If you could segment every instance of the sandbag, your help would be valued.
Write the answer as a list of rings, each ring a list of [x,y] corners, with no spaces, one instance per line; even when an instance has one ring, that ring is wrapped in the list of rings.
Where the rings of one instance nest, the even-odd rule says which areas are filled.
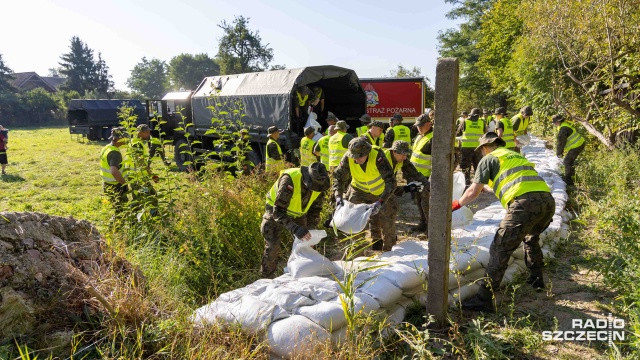
[[[215,321],[223,325],[227,325],[238,324],[245,333],[251,336],[257,335],[261,333],[274,321],[288,317],[289,315],[284,309],[277,305],[270,304],[266,303],[251,295],[245,295],[234,303],[230,303],[226,306],[222,308],[218,308],[214,315]]]
[[[333,292],[338,293],[343,293],[338,282],[331,278],[318,276],[309,276],[311,277],[306,277],[298,279],[296,281],[307,284]]]
[[[191,317],[191,321],[198,325],[211,325],[219,323],[219,320],[223,319],[219,314],[221,314],[228,311],[227,308],[230,304],[228,302],[216,300],[216,301],[198,308]]]
[[[355,234],[363,231],[368,223],[373,208],[371,204],[354,204],[344,199],[344,205],[336,207],[331,224],[334,230],[338,230],[347,234]]]
[[[347,339],[347,326],[345,326],[337,330],[334,330],[331,334],[331,340],[335,347],[340,347]]]
[[[428,255],[428,243],[420,241],[404,241],[393,246],[392,249],[393,252],[403,255]]]
[[[459,228],[463,227],[472,222],[473,218],[473,213],[470,209],[463,205],[459,210],[452,212],[452,222],[451,226],[454,228]]]
[[[302,295],[296,291],[285,286],[281,286],[280,284],[272,284],[261,294],[257,298],[262,301],[269,304],[277,305],[289,312],[292,312],[296,307],[313,305],[317,302],[308,297]]]
[[[337,301],[323,301],[311,306],[303,306],[296,309],[295,313],[304,316],[328,331],[332,331],[340,328],[346,325],[346,318],[341,304]]]
[[[394,285],[403,290],[407,290],[420,285],[426,280],[426,276],[424,272],[419,272],[414,268],[401,264],[391,264],[391,265],[383,267],[374,271],[375,274],[388,280]]]
[[[319,253],[310,246],[315,245],[323,238],[326,237],[326,231],[322,230],[310,230],[311,236],[311,240],[305,241],[296,238],[294,242],[292,252],[287,263],[287,267],[291,275],[295,279],[312,276],[334,275],[338,277],[342,277],[342,272],[335,264]]]
[[[463,173],[461,172],[454,172],[453,175],[452,199],[453,200],[459,200],[462,196],[465,190],[466,184],[465,178]]]
[[[517,147],[522,147],[526,146],[530,144],[531,140],[530,136],[526,134],[524,134],[516,137],[517,142],[518,140],[519,146]]]
[[[364,293],[371,296],[373,298],[379,303],[381,307],[387,307],[398,301],[402,294],[402,291],[389,280],[383,277],[379,276],[364,283],[361,287],[357,289],[356,293]]]
[[[325,343],[331,339],[329,332],[305,317],[301,315],[293,315],[291,317],[275,322],[268,327],[267,338],[272,353],[283,358],[310,359],[317,359]]]
[[[448,293],[453,297],[455,304],[465,300],[470,298],[475,295],[478,291],[480,285],[477,283],[470,283],[454,289]]]
[[[366,315],[371,313],[380,309],[380,304],[374,298],[367,294],[360,292],[353,294],[354,304],[354,309],[355,313],[361,312]],[[348,303],[348,301],[345,294],[342,294],[334,301],[340,304],[344,303]]]

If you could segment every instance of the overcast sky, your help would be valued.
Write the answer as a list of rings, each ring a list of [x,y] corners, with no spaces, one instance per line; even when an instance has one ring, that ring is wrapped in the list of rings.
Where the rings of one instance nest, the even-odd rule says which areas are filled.
[[[283,64],[290,68],[314,65],[334,65],[354,69],[359,77],[378,77],[386,75],[400,63],[408,67],[419,66],[433,83],[438,53],[436,48],[438,31],[453,27],[457,24],[445,18],[445,13],[452,8],[442,0],[422,1],[382,0],[317,0],[313,1],[297,0],[191,0],[187,1],[145,0],[109,0],[100,2],[71,0],[15,0],[3,5],[3,15],[0,26],[0,51],[6,64],[15,72],[35,71],[41,75],[47,75],[49,68],[57,67],[61,55],[69,51],[71,36],[77,36],[97,53],[101,52],[118,89],[124,89],[131,70],[144,56],[168,61],[180,53],[207,53],[213,58],[217,52],[217,43],[223,32],[216,26],[223,20],[232,21],[237,14],[250,18],[250,28],[259,31],[263,41],[274,49],[274,64]]]

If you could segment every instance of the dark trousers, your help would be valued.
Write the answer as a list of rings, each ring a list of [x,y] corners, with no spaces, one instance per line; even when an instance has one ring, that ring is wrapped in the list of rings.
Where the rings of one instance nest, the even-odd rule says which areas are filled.
[[[575,169],[574,164],[577,158],[584,149],[586,143],[577,148],[569,150],[563,160],[565,171],[564,180],[567,185],[573,185],[574,183],[573,177],[575,176]]]
[[[472,180],[471,177],[471,166],[474,170],[474,174],[477,169],[478,164],[482,158],[482,154],[480,150],[475,150],[475,148],[462,148],[460,167],[465,176],[466,185],[470,186]]]
[[[266,211],[263,217],[260,229],[261,233],[265,240],[265,247],[262,258],[261,269],[261,274],[263,278],[271,278],[277,269],[279,255],[281,250],[282,230],[283,226],[277,223],[273,218],[271,211]],[[306,215],[298,218],[293,219],[296,224],[305,227],[307,226],[307,220]]]
[[[423,191],[419,193],[417,191],[415,194],[416,205],[417,205],[420,217],[420,223],[428,224],[429,211],[430,191],[426,186]]]

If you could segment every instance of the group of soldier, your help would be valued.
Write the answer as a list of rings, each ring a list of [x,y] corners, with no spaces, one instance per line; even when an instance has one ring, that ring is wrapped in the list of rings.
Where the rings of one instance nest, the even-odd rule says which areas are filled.
[[[313,143],[314,129],[305,129],[305,138],[301,143],[301,167],[285,169],[283,159],[269,161],[270,154],[283,154],[277,143],[267,150],[267,170],[280,170],[280,175],[265,198],[267,203],[261,227],[266,244],[262,262],[262,277],[272,277],[275,273],[280,246],[280,228],[283,226],[301,240],[311,238],[308,229],[318,227],[325,192],[330,189],[335,206],[341,206],[345,200],[355,204],[370,204],[372,209],[369,225],[372,250],[390,251],[397,239],[395,224],[398,207],[398,198],[405,192],[414,192],[421,223],[410,230],[426,233],[428,228],[429,201],[434,112],[430,111],[419,116],[413,125],[418,134],[412,140],[410,128],[402,124],[402,117],[398,114],[390,119],[390,128],[384,133],[384,122],[371,120],[367,114],[360,119],[366,125],[357,129],[357,138],[347,134],[348,125],[329,112],[329,124],[324,137]],[[507,118],[505,108],[496,108],[492,117],[476,108],[458,120],[458,138],[461,149],[461,168],[465,175],[468,186],[462,197],[452,202],[452,212],[470,203],[483,191],[494,192],[507,212],[491,244],[489,264],[477,295],[461,303],[463,309],[487,312],[495,312],[493,291],[498,287],[505,273],[511,254],[524,242],[525,262],[529,272],[528,284],[539,291],[545,288],[542,272],[543,262],[538,236],[550,225],[555,209],[555,202],[545,181],[539,176],[532,163],[520,154],[518,136],[526,134],[530,118],[533,114],[531,107],[525,105],[514,118]],[[565,181],[572,183],[573,162],[584,146],[584,138],[559,114],[552,118],[553,124],[559,127],[557,147],[558,157],[567,151]],[[399,187],[396,177],[399,169],[408,185]],[[474,167],[474,179],[471,179],[470,167]],[[279,133],[278,129],[273,128],[268,131],[274,134]]]

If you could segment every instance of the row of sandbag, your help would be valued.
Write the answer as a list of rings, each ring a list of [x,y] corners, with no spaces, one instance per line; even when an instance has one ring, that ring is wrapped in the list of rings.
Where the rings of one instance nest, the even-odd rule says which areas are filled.
[[[248,335],[258,335],[266,338],[274,354],[284,358],[296,355],[313,356],[319,345],[331,339],[335,345],[344,340],[347,328],[344,307],[347,300],[337,278],[345,284],[345,276],[353,276],[352,286],[355,290],[352,310],[388,319],[391,324],[402,322],[407,307],[414,302],[426,305],[425,281],[428,270],[428,247],[426,242],[406,241],[397,245],[389,252],[383,253],[375,260],[363,258],[350,262],[331,262],[305,244],[297,241],[288,266],[289,273],[272,280],[263,279],[247,286],[224,294],[212,303],[197,310],[193,319],[199,323],[217,323],[224,326],[238,324]],[[471,218],[464,213],[457,219],[452,234],[450,289],[449,304],[471,297],[477,291],[477,280],[483,276],[489,257],[489,248],[499,224],[505,213],[498,201],[488,207],[479,211]],[[544,148],[544,144],[534,139],[523,151],[551,187],[556,203],[556,213],[552,223],[541,237],[545,257],[553,256],[552,249],[556,240],[568,235],[567,221],[571,218],[564,210],[566,195],[563,182],[559,175],[559,164],[553,153]],[[524,271],[524,253],[520,247],[513,255],[503,281],[508,282],[518,273]]]

